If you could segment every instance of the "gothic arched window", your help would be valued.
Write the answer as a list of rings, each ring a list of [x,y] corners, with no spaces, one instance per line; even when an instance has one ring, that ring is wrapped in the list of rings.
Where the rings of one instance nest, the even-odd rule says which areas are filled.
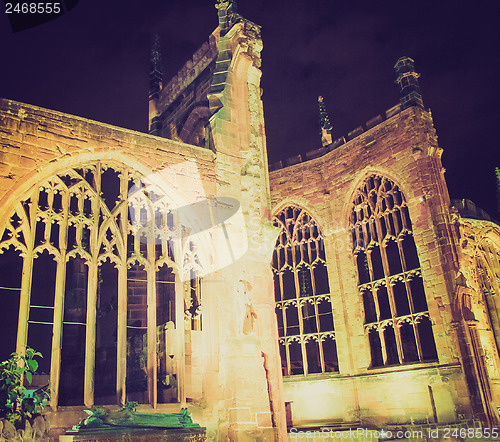
[[[280,231],[273,254],[272,267],[274,278],[276,309],[283,374],[287,375],[338,372],[338,365],[334,326],[324,247],[322,234],[316,222],[305,210],[290,205],[274,217],[274,224]]]
[[[124,403],[126,399],[146,403],[186,401],[180,394],[178,374],[184,362],[184,352],[178,349],[178,334],[189,333],[189,323],[197,330],[201,330],[200,307],[200,279],[197,275],[196,248],[187,240],[182,244],[174,242],[181,237],[175,230],[169,196],[135,171],[124,166],[95,161],[79,168],[68,169],[37,184],[17,203],[0,236],[0,262],[10,273],[1,277],[0,284],[2,299],[9,298],[9,310],[0,313],[0,334],[4,335],[9,353],[15,350],[22,353],[27,345],[43,353],[38,372],[53,389],[51,405],[83,405]],[[174,263],[174,244],[181,256],[181,265]],[[4,314],[10,315],[9,321],[4,321]],[[186,283],[179,283],[180,276]]]
[[[404,195],[392,181],[384,177],[373,175],[366,179],[356,192],[351,215],[352,251],[357,270],[359,291],[364,307],[364,322],[371,353],[371,367],[433,360],[438,359],[434,340],[416,247],[414,242],[411,223]]]
[[[487,239],[482,241],[478,248],[478,255],[476,256],[477,270],[479,288],[484,297],[480,303],[483,307],[487,320],[487,329],[492,331],[494,338],[497,349],[497,353],[500,346],[500,315],[497,298],[500,293],[500,252],[495,246],[491,240]]]

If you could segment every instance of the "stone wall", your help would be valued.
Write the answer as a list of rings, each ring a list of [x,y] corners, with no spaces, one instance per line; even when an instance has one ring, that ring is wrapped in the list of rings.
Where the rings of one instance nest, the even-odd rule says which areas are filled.
[[[285,205],[294,204],[303,207],[316,219],[325,236],[325,247],[333,308],[340,370],[338,377],[320,382],[326,387],[317,389],[319,397],[325,394],[325,403],[333,404],[331,414],[322,410],[321,420],[367,421],[374,418],[378,425],[391,422],[409,422],[418,415],[420,420],[434,421],[435,417],[429,407],[429,393],[427,385],[433,386],[435,373],[447,367],[455,373],[451,377],[439,375],[440,395],[449,399],[436,402],[438,420],[449,422],[471,414],[466,381],[460,367],[461,348],[456,344],[459,339],[453,323],[453,306],[458,258],[456,248],[456,230],[451,226],[450,203],[440,158],[442,151],[439,147],[430,114],[421,108],[413,107],[400,112],[395,112],[385,121],[379,120],[365,131],[361,129],[346,142],[324,152],[316,158],[279,168],[270,173],[270,182],[273,213],[278,213]],[[397,372],[390,368],[371,369],[368,340],[363,329],[364,318],[363,303],[357,288],[356,266],[352,253],[352,241],[349,228],[349,218],[353,209],[353,194],[366,177],[374,174],[387,177],[399,187],[406,199],[421,267],[427,301],[440,363],[397,366]],[[309,380],[291,377],[284,384],[284,401],[292,401],[292,414],[298,418],[294,425],[312,424],[311,417],[306,415],[297,394]],[[400,389],[414,384],[416,390],[410,394],[416,402],[413,406],[405,405],[402,412],[392,403]],[[327,391],[333,391],[333,384],[341,388],[331,397]],[[339,408],[337,402],[342,397],[343,405]]]
[[[214,154],[208,150],[158,137],[148,135],[33,106],[2,99],[0,103],[0,209],[5,210],[31,186],[39,180],[65,168],[82,165],[91,160],[113,161],[126,164],[146,176],[187,161],[195,161],[207,195],[214,195],[215,189],[209,183],[215,182]],[[179,177],[170,184],[181,193],[190,192]],[[190,174],[185,170],[185,176]]]
[[[23,428],[17,429],[12,423],[5,419],[0,419],[0,440],[8,442],[26,441],[39,442],[49,442],[53,441],[52,436],[49,436],[49,432],[50,422],[43,416],[38,416],[31,421],[26,421]]]

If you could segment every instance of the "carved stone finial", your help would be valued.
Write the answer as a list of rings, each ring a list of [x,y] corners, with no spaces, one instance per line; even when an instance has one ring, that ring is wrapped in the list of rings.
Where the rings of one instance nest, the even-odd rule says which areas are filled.
[[[318,99],[319,108],[320,126],[320,133],[322,145],[324,147],[330,145],[332,142],[332,137],[331,135],[333,127],[330,121],[324,104],[324,100],[322,96],[319,96]]]
[[[400,100],[402,108],[403,109],[413,106],[423,107],[423,102],[420,91],[419,80],[420,74],[416,73],[414,69],[414,60],[409,57],[404,56],[399,58],[394,67],[395,71],[398,76],[395,83],[399,85],[400,91]]]
[[[241,18],[237,12],[237,5],[236,0],[217,0],[215,6],[218,11],[219,24],[220,30],[220,35],[224,37],[236,22]]]

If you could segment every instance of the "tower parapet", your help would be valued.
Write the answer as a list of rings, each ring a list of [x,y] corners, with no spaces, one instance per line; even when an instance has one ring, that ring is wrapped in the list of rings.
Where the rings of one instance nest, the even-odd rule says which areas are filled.
[[[423,108],[423,102],[418,79],[421,75],[414,71],[414,60],[406,56],[404,56],[399,58],[394,67],[395,71],[398,76],[395,82],[400,87],[400,99],[402,110],[412,106],[418,106]]]

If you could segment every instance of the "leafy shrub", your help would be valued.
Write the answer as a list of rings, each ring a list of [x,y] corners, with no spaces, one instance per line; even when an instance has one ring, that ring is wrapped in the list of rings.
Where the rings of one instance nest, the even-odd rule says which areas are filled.
[[[36,390],[32,395],[28,395],[28,390],[23,384],[23,376],[31,385],[33,375],[36,371],[38,367],[38,362],[33,358],[38,357],[42,357],[42,354],[28,347],[25,356],[20,355],[16,353],[12,353],[10,358],[0,363],[0,417],[7,418],[11,423],[21,422],[32,417],[37,413],[41,412],[50,396],[44,389]]]

